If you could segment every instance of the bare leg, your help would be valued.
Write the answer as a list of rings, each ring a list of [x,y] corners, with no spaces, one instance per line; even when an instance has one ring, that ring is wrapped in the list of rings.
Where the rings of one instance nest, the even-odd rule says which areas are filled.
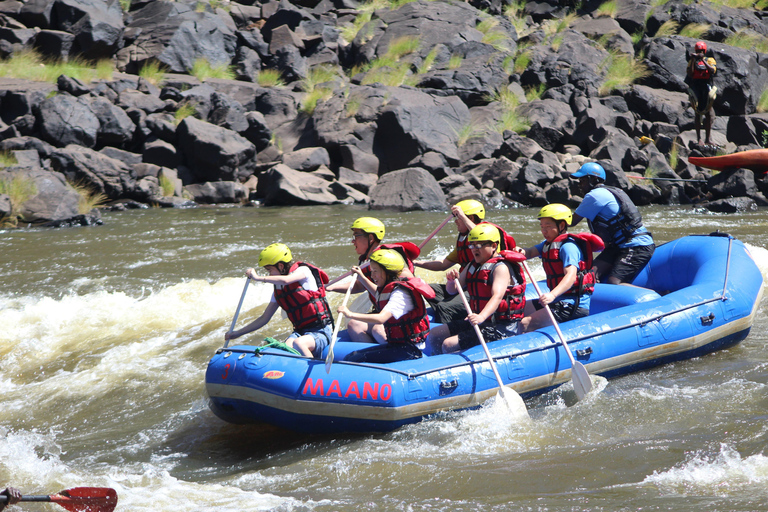
[[[442,353],[451,353],[456,352],[460,350],[458,334],[453,336],[450,336],[443,341],[442,346]]]
[[[711,140],[710,137],[713,119],[712,118],[711,110],[706,113],[704,120],[705,136],[705,144],[711,144]]]
[[[521,323],[528,319],[528,321],[525,327],[524,326],[525,331],[523,332],[528,332],[536,330],[546,326],[552,325],[550,317],[545,309],[541,309],[534,313],[529,317],[524,318]]]
[[[368,323],[357,320],[349,319],[347,326],[347,330],[351,341],[356,342],[375,343],[373,336],[368,332],[371,327]]]
[[[286,339],[286,345],[293,348],[297,350],[304,356],[310,358],[314,357],[312,352],[315,348],[316,344],[314,338],[309,335],[305,335],[294,338]]]
[[[429,341],[432,355],[437,355],[442,353],[442,347],[443,341],[451,335],[447,326],[444,324],[431,329],[429,333]]]

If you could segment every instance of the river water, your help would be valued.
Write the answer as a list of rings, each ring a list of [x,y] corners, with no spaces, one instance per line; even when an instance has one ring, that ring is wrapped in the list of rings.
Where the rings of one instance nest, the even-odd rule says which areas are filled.
[[[265,426],[234,426],[220,421],[207,408],[204,379],[207,360],[222,343],[243,288],[245,268],[256,265],[259,250],[277,240],[289,244],[295,257],[321,265],[334,278],[356,262],[348,228],[355,218],[372,214],[358,207],[308,207],[300,208],[205,208],[185,210],[146,210],[104,214],[104,226],[50,230],[0,231],[0,486],[12,484],[27,494],[45,494],[76,486],[112,487],[119,493],[118,511],[477,511],[631,511],[768,511],[768,292],[764,297],[751,333],[741,344],[708,356],[661,367],[609,381],[601,392],[569,407],[560,389],[528,402],[532,422],[513,422],[494,402],[478,410],[449,413],[387,434],[322,437],[293,434]],[[708,214],[681,207],[642,208],[646,224],[661,243],[691,233],[728,232],[746,242],[768,282],[768,210],[730,216]],[[445,218],[447,212],[374,212],[387,225],[387,240],[419,242]],[[534,208],[490,212],[489,219],[508,229],[523,247],[541,241]],[[271,291],[261,283],[249,289],[238,324],[258,317]],[[451,223],[424,248],[431,257],[444,257],[456,237]],[[258,335],[285,336],[289,323],[277,315]],[[64,510],[55,505],[24,504],[8,510]]]

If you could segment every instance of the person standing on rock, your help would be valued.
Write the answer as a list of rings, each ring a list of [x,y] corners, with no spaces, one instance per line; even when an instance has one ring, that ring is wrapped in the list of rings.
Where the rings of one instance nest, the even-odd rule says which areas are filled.
[[[279,307],[283,308],[293,325],[294,331],[286,340],[286,344],[306,357],[320,359],[324,348],[329,344],[333,329],[333,318],[326,297],[325,284],[329,281],[326,273],[318,268],[307,263],[293,261],[290,249],[282,243],[274,243],[262,250],[259,256],[259,265],[269,272],[269,276],[259,276],[253,268],[247,269],[246,274],[253,281],[274,284],[274,292],[265,310],[261,316],[241,329],[225,333],[225,340],[234,339],[259,329],[267,324]]]
[[[573,214],[572,226],[578,224],[583,218],[587,219],[591,231],[602,239],[606,247],[594,261],[599,282],[612,284],[630,284],[649,261],[655,250],[655,245],[651,234],[643,225],[641,215],[634,204],[624,191],[618,188],[605,186],[606,174],[604,168],[596,162],[589,162],[582,165],[570,178],[579,179],[579,186],[584,198]]]
[[[713,85],[713,79],[716,73],[716,62],[714,58],[706,55],[708,45],[703,41],[698,41],[694,46],[694,53],[689,59],[686,72],[686,80],[691,105],[695,113],[695,127],[698,146],[702,145],[700,134],[702,117],[704,115],[705,145],[711,145],[711,131],[713,119],[712,108],[717,92],[717,87]]]
[[[467,199],[456,203],[451,209],[458,232],[455,249],[442,260],[434,260],[430,261],[420,260],[414,261],[414,266],[433,271],[445,271],[457,264],[459,273],[474,259],[472,250],[469,248],[468,233],[479,224],[487,224],[498,229],[500,234],[500,250],[512,249],[515,245],[514,239],[501,228],[485,220],[485,208],[481,202],[473,199]],[[430,284],[435,293],[435,299],[427,299],[433,310],[433,320],[438,323],[447,323],[464,319],[467,315],[461,298],[456,294],[447,293],[446,284]]]

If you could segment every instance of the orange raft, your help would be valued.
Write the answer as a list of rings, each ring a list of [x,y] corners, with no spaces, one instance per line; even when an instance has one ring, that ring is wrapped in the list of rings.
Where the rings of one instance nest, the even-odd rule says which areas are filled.
[[[755,172],[768,172],[768,149],[754,149],[725,155],[709,157],[689,157],[688,160],[691,164],[702,167],[717,170],[729,170],[743,168],[749,169]]]

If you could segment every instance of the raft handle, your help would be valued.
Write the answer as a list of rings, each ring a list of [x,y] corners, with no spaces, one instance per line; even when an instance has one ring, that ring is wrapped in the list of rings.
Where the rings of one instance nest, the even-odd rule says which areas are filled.
[[[451,381],[444,381],[440,382],[439,387],[440,389],[439,394],[442,396],[450,393],[454,391],[458,386],[458,381],[459,380],[455,379]]]
[[[714,313],[710,313],[708,316],[704,316],[700,317],[701,324],[704,326],[712,325],[713,321],[715,317]]]
[[[582,358],[588,357],[589,355],[593,353],[593,349],[590,347],[585,348],[587,349],[577,349],[576,352],[577,357]]]

